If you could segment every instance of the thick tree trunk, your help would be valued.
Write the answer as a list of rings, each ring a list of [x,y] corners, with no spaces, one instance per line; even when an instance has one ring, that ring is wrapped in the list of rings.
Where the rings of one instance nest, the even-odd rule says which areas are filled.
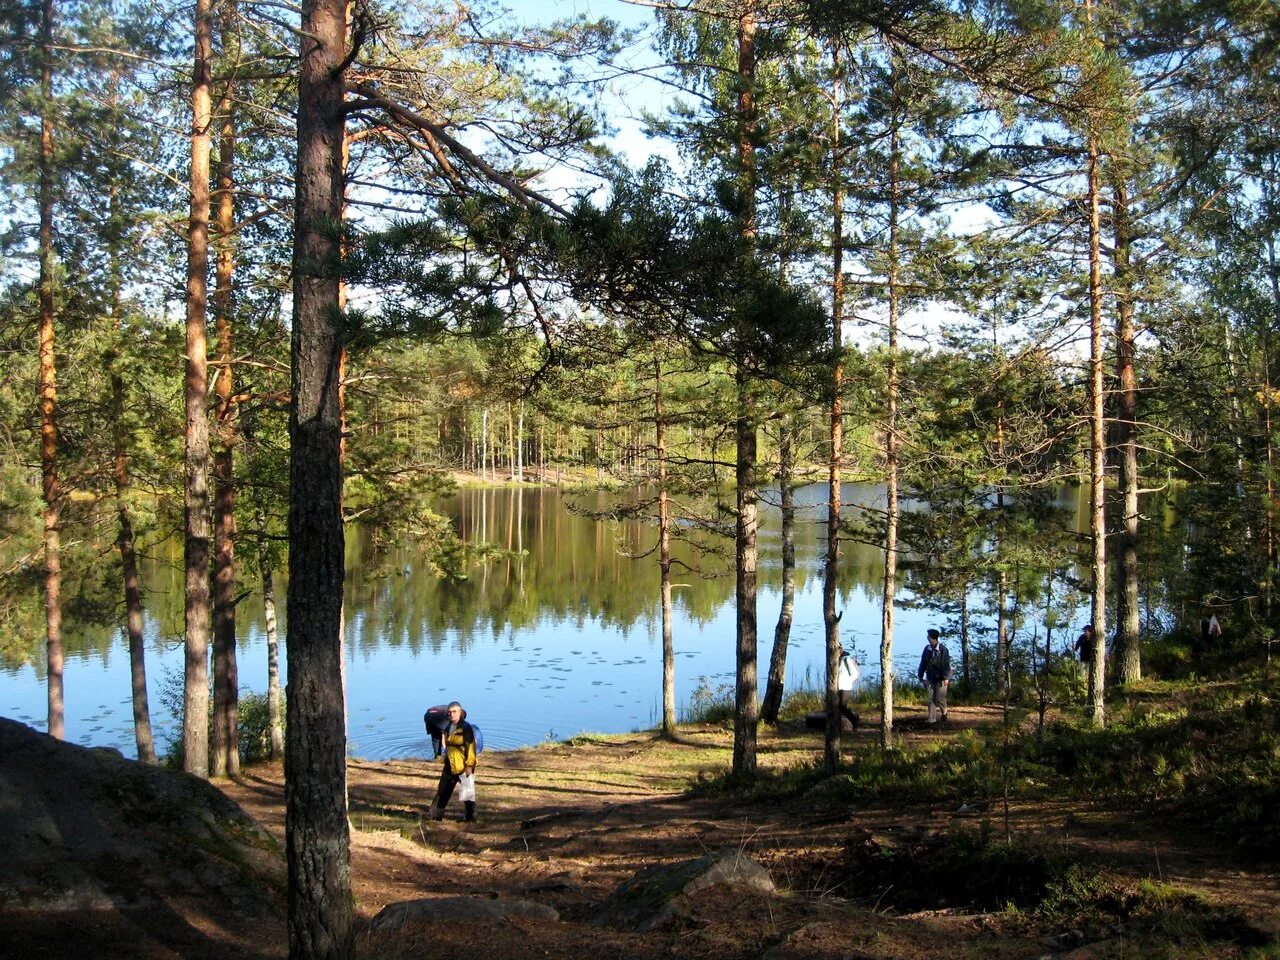
[[[839,47],[833,45],[832,130],[832,348],[834,360],[832,370],[829,425],[829,482],[826,527],[826,552],[823,571],[823,605],[826,663],[825,690],[826,725],[824,739],[824,770],[832,773],[839,766],[841,750],[841,716],[839,712],[838,675],[841,646],[837,602],[837,578],[840,553],[841,477],[843,454],[843,363],[842,324],[845,289],[843,267],[843,210],[844,206],[843,157],[841,144],[842,74]]]
[[[213,742],[210,770],[212,776],[236,776],[239,772],[238,729],[238,668],[236,654],[235,587],[235,505],[234,450],[236,435],[233,379],[234,165],[235,140],[234,87],[230,80],[219,112],[222,116],[218,163],[217,232],[214,302],[217,368],[214,386],[214,404],[217,427],[217,451],[214,457],[215,497],[214,501],[213,648],[214,681]],[[224,40],[224,48],[234,46]]]
[[[1130,256],[1131,241],[1126,186],[1121,182],[1114,187],[1114,245],[1112,253],[1117,296],[1116,369],[1119,390],[1115,426],[1119,465],[1119,494],[1122,499],[1122,514],[1118,540],[1119,562],[1116,566],[1117,682],[1123,685],[1141,680],[1140,605],[1138,546],[1139,528],[1139,490],[1134,310]]]
[[[1103,341],[1100,236],[1099,156],[1096,139],[1090,133],[1088,147],[1089,266],[1090,332],[1089,395],[1090,447],[1090,528],[1092,548],[1091,590],[1092,604],[1092,622],[1095,637],[1094,654],[1089,673],[1089,703],[1092,723],[1099,728],[1105,725],[1106,599],[1105,444],[1104,380],[1103,373],[1105,349]]]
[[[186,299],[185,460],[185,650],[183,739],[185,772],[204,778],[209,775],[208,658],[210,630],[210,509],[208,485],[209,449],[207,394],[207,287],[210,204],[210,158],[212,29],[210,0],[196,0],[190,163],[190,188],[191,192]]]
[[[735,544],[736,594],[736,681],[733,772],[738,777],[753,776],[757,765],[756,747],[758,714],[757,615],[757,412],[751,390],[748,358],[740,357],[736,374],[738,412],[735,429],[736,447],[737,514]],[[757,228],[755,207],[756,173],[754,149],[756,119],[754,98],[757,23],[753,1],[745,3],[737,23],[739,92],[737,105],[738,147],[739,229],[753,256]]]
[[[342,63],[347,45],[344,0],[305,0],[302,15],[295,220],[289,539],[287,731],[286,735],[286,834],[289,954],[292,960],[344,960],[353,954],[353,912],[346,788],[346,739],[340,637],[344,575],[344,535],[341,508],[341,423],[339,397],[340,360],[343,349],[338,319],[340,251],[332,229],[342,215],[343,86]]]
[[[761,718],[765,723],[776,724],[783,699],[787,653],[794,614],[796,569],[795,536],[795,454],[792,428],[788,418],[784,417],[780,431],[779,468],[778,476],[782,518],[782,596],[778,619],[776,624],[765,693],[761,710]]]
[[[655,438],[658,478],[659,555],[660,574],[662,647],[663,654],[662,699],[662,732],[669,737],[676,731],[676,689],[674,649],[671,569],[670,510],[667,484],[668,478],[666,456],[666,424],[662,390],[662,371],[660,357],[654,356],[655,384]]]
[[[39,319],[38,342],[42,489],[44,504],[43,529],[47,672],[47,733],[61,740],[65,734],[64,665],[61,595],[60,517],[61,497],[57,467],[58,428],[57,423],[57,387],[54,316],[53,185],[53,148],[52,93],[54,0],[43,0],[41,34],[42,59],[39,182]]]

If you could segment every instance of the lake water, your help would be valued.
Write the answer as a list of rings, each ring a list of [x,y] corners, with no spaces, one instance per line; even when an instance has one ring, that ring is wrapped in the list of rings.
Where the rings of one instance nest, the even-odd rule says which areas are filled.
[[[606,505],[605,495],[514,487],[461,491],[440,505],[468,544],[487,543],[503,551],[499,558],[473,565],[462,583],[443,583],[430,572],[413,542],[377,555],[358,530],[349,531],[345,601],[350,754],[366,760],[422,756],[429,750],[421,719],[427,707],[457,698],[483,730],[487,748],[512,748],[587,732],[618,733],[657,726],[661,713],[661,630],[656,556],[636,557],[654,544],[654,526],[639,520],[596,520],[587,514]],[[733,682],[735,646],[731,541],[721,557],[698,555],[699,574],[677,573],[674,595],[677,701],[683,708],[700,682],[717,689]],[[117,630],[67,625],[66,739],[134,755],[127,647]],[[787,688],[821,686],[824,674],[821,558],[826,488],[816,484],[798,492],[796,603],[787,663]],[[183,676],[181,573],[173,563],[154,560],[145,568],[147,663],[153,723],[161,750],[181,726],[173,707]],[[841,638],[863,664],[864,680],[878,676],[882,550],[850,543],[843,550],[840,578]],[[780,601],[780,517],[767,503],[762,510],[760,542],[759,649],[762,694]],[[0,712],[43,731],[46,711],[43,664],[0,670]],[[238,606],[238,661],[241,690],[266,691],[266,654],[261,598],[256,593]],[[905,606],[896,611],[896,672],[912,674],[927,630],[938,615]],[[884,494],[876,487],[845,487],[846,504],[872,503]],[[276,584],[284,638],[284,584]],[[676,552],[693,564],[695,554],[684,544]]]

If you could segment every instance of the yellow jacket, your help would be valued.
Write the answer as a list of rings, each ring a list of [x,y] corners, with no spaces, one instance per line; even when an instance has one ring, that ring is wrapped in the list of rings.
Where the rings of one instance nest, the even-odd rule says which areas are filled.
[[[468,770],[474,772],[477,761],[477,754],[474,733],[469,723],[461,719],[453,729],[444,736],[445,758],[449,772],[457,776]]]

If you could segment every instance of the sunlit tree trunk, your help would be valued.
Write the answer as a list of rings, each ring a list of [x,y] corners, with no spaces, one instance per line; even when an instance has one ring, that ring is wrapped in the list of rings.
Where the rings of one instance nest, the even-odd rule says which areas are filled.
[[[1119,493],[1122,500],[1122,516],[1118,540],[1119,562],[1116,566],[1117,633],[1116,644],[1118,674],[1117,682],[1123,685],[1141,680],[1140,605],[1138,544],[1139,530],[1139,486],[1134,311],[1130,257],[1131,238],[1127,189],[1122,181],[1114,186],[1114,244],[1112,254],[1117,297],[1116,366],[1118,389],[1115,429],[1119,468]]]
[[[121,372],[120,342],[123,336],[121,313],[121,289],[123,281],[118,239],[114,233],[110,243],[111,271],[111,315],[114,344],[106,363],[111,373],[112,404],[115,412],[113,432],[115,489],[118,524],[117,547],[120,555],[125,606],[125,628],[130,660],[131,700],[137,755],[140,763],[155,764],[157,759],[150,719],[146,674],[142,600],[129,498],[128,441],[123,413],[127,402],[123,376]],[[118,188],[113,184],[109,196],[112,225],[118,221]]]
[[[281,760],[284,755],[284,720],[281,708],[281,689],[279,665],[279,642],[273,568],[266,540],[266,516],[260,509],[257,515],[257,522],[262,534],[258,542],[259,565],[261,576],[267,656],[267,697],[270,756],[271,760]]]
[[[741,777],[755,774],[758,717],[757,614],[757,415],[746,358],[739,358],[736,373],[737,404],[736,447],[737,514],[735,543],[736,595],[736,675],[733,773]],[[755,204],[756,178],[755,154],[756,116],[754,96],[757,22],[754,2],[744,3],[737,24],[738,59],[737,72],[739,87],[737,104],[739,231],[753,252],[757,228]]]
[[[344,116],[342,64],[346,50],[346,4],[341,0],[304,0],[301,24],[295,213],[289,540],[287,725],[286,730],[286,850],[288,869],[288,935],[290,960],[346,960],[353,955],[353,914],[346,787],[346,741],[341,632],[344,573],[344,536],[341,503],[341,420],[338,390],[343,343],[339,326],[339,246],[332,227],[341,221]]]
[[[214,405],[217,428],[217,450],[214,456],[214,535],[213,648],[214,682],[213,740],[210,768],[212,776],[236,776],[239,772],[238,729],[238,674],[236,653],[235,588],[235,516],[234,448],[236,441],[236,412],[233,398],[234,222],[235,85],[230,79],[220,108],[221,122],[218,164],[217,225],[214,302],[217,368],[214,385]],[[224,27],[224,49],[234,51],[233,26]],[[236,15],[233,2],[225,10],[229,21]]]
[[[43,528],[47,672],[47,733],[61,740],[65,734],[64,669],[61,593],[60,515],[61,497],[57,467],[58,434],[55,335],[53,221],[54,212],[52,90],[54,9],[53,0],[43,0],[41,25],[41,103],[39,181],[39,318],[38,341],[42,491],[44,503]]]
[[[1095,136],[1090,132],[1088,140],[1088,160],[1087,179],[1089,222],[1089,298],[1090,320],[1089,401],[1090,442],[1090,527],[1092,551],[1091,587],[1092,623],[1096,640],[1089,678],[1089,702],[1092,723],[1100,728],[1105,725],[1106,590],[1105,455],[1104,368],[1104,350],[1102,319],[1102,286],[1100,240],[1099,151]]]
[[[662,370],[660,357],[654,356],[655,389],[655,438],[658,478],[659,557],[661,584],[661,610],[663,665],[662,690],[662,732],[670,737],[676,731],[676,690],[673,627],[670,526],[666,448],[666,423],[662,387]]]
[[[203,778],[209,775],[208,712],[208,657],[210,630],[210,509],[208,485],[209,443],[207,369],[207,288],[210,205],[211,81],[212,29],[210,0],[196,0],[190,163],[190,210],[186,299],[185,456],[185,649],[183,738],[185,771]]]
[[[880,655],[882,719],[881,726],[881,744],[884,749],[891,749],[894,711],[893,668],[894,612],[898,551],[899,494],[898,379],[899,259],[899,135],[896,112],[897,64],[890,81],[895,102],[890,132],[889,255],[888,294],[889,299],[887,395],[886,400],[886,530]]]
[[[838,678],[840,643],[839,614],[837,610],[837,581],[840,552],[841,475],[843,455],[843,364],[842,325],[845,289],[843,266],[843,209],[844,205],[843,160],[840,131],[842,103],[842,74],[839,46],[833,46],[832,119],[831,139],[832,145],[832,313],[831,317],[833,361],[830,387],[829,450],[828,476],[829,480],[826,526],[826,552],[823,575],[823,606],[826,662],[824,768],[831,773],[839,766],[841,748],[841,715],[839,711]]]
[[[784,416],[780,428],[779,461],[778,479],[779,483],[782,529],[781,604],[775,630],[765,694],[761,709],[761,718],[765,723],[776,724],[783,699],[787,653],[794,614],[795,598],[795,454],[793,432],[789,418]]]

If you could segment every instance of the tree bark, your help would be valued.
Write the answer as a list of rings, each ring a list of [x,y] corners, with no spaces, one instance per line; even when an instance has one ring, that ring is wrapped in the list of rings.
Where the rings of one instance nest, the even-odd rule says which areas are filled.
[[[212,47],[211,0],[196,0],[190,163],[190,209],[186,297],[185,462],[185,647],[183,739],[185,771],[205,779],[209,775],[208,656],[210,632],[210,509],[208,485],[209,441],[207,382],[207,288],[210,199],[211,57]]]
[[[784,692],[787,652],[794,613],[796,569],[795,534],[795,454],[792,428],[788,418],[784,416],[780,430],[779,469],[778,476],[780,492],[782,530],[781,604],[776,625],[765,694],[761,710],[761,719],[768,724],[777,724]]]
[[[997,486],[996,498],[997,522],[995,553],[997,568],[995,580],[995,598],[997,619],[996,630],[996,682],[999,690],[1005,695],[1009,692],[1011,680],[1009,642],[1008,587],[1008,573],[1005,560],[1005,544],[1007,539],[1008,517],[1008,506],[1004,482]],[[1003,401],[997,404],[996,427],[996,456],[1003,467],[1005,459],[1005,442]],[[996,359],[1003,367],[1003,358],[997,334],[993,329],[993,337]]]
[[[735,426],[737,495],[735,543],[736,597],[736,676],[733,772],[738,777],[754,776],[757,764],[758,681],[757,646],[757,432],[755,401],[752,395],[747,357],[737,358],[736,382],[738,413]],[[744,256],[753,257],[757,229],[755,203],[756,179],[755,149],[756,119],[754,96],[757,24],[754,2],[744,3],[737,25],[739,91],[737,105],[738,149],[739,230],[748,248]]]
[[[663,400],[661,358],[655,355],[654,362],[655,386],[655,438],[658,478],[659,551],[663,664],[662,689],[662,732],[669,737],[676,732],[676,687],[673,630],[670,524],[666,451],[666,424]]]
[[[1139,485],[1135,327],[1130,254],[1131,237],[1127,189],[1122,181],[1114,186],[1114,236],[1113,259],[1117,298],[1116,369],[1119,390],[1115,426],[1119,465],[1119,493],[1122,500],[1122,514],[1118,540],[1119,562],[1116,567],[1117,683],[1124,685],[1141,680],[1140,603],[1138,547],[1139,527]]]
[[[281,710],[281,690],[279,666],[279,645],[276,606],[273,577],[274,572],[266,539],[266,516],[260,509],[257,516],[258,526],[263,533],[258,542],[259,566],[261,575],[267,654],[267,698],[270,745],[270,758],[274,761],[284,757],[284,720]]]
[[[234,82],[229,79],[219,112],[222,118],[218,159],[217,236],[214,303],[217,367],[214,385],[214,405],[217,428],[217,449],[214,459],[214,538],[213,647],[214,681],[213,745],[210,771],[213,776],[236,776],[239,772],[238,729],[238,674],[236,652],[235,591],[235,516],[234,446],[237,441],[233,385],[234,163],[235,141]],[[228,28],[224,30],[224,49],[233,49]],[[236,14],[232,3],[227,14],[229,20]]]
[[[126,393],[121,369],[120,342],[123,336],[120,299],[123,280],[117,238],[113,236],[110,246],[111,268],[111,314],[114,343],[107,359],[107,365],[111,372],[112,401],[115,412],[113,432],[115,489],[118,524],[117,547],[120,555],[125,606],[125,628],[130,658],[131,700],[138,762],[154,765],[157,761],[150,719],[145,662],[145,644],[143,634],[143,612],[129,497],[128,441],[123,414],[126,402]],[[117,217],[118,189],[114,184],[110,191],[111,217]]]
[[[888,290],[889,301],[886,433],[886,515],[885,570],[883,586],[880,660],[881,664],[881,747],[887,750],[893,746],[894,690],[893,660],[894,618],[898,548],[897,540],[899,517],[898,367],[899,257],[899,135],[896,106],[896,62],[891,79],[892,96],[895,102],[891,112],[890,151],[890,234]]]
[[[47,733],[61,740],[65,735],[64,670],[61,593],[60,518],[61,496],[57,466],[58,436],[55,331],[53,223],[54,193],[52,95],[54,9],[53,0],[44,0],[41,21],[41,104],[39,172],[39,318],[38,341],[42,491],[44,503],[43,530],[47,673]]]
[[[1088,161],[1087,178],[1089,221],[1089,291],[1090,313],[1089,411],[1090,433],[1090,527],[1092,551],[1091,588],[1093,626],[1095,639],[1093,658],[1089,673],[1089,703],[1092,723],[1099,728],[1105,725],[1106,589],[1105,453],[1104,358],[1100,240],[1099,154],[1096,137],[1090,132],[1088,139]]]
[[[837,611],[837,580],[840,551],[839,536],[842,494],[843,428],[843,365],[842,324],[845,288],[843,268],[843,212],[844,206],[843,161],[841,142],[842,76],[839,47],[833,44],[832,127],[832,305],[831,323],[833,360],[830,389],[828,492],[826,527],[826,552],[823,571],[823,606],[826,662],[824,768],[829,774],[839,766],[841,751],[841,716],[839,712],[838,673],[841,647],[839,625],[840,615]]]
[[[341,422],[339,398],[340,360],[344,346],[339,327],[340,248],[332,230],[342,216],[342,156],[344,129],[343,62],[346,46],[346,6],[343,0],[305,0],[302,12],[295,217],[289,538],[287,730],[286,734],[286,834],[289,954],[292,960],[345,960],[353,955],[353,912],[346,786],[346,742],[341,633],[345,538],[341,510]]]

